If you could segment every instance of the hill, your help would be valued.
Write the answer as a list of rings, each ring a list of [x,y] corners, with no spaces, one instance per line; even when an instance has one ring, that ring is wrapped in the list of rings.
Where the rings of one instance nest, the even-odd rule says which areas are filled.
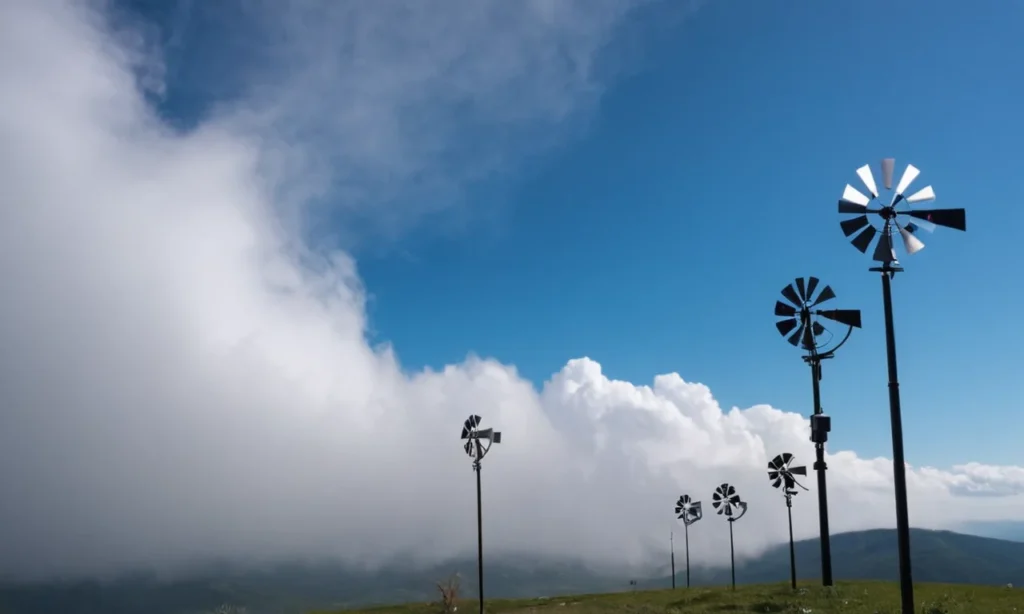
[[[435,600],[435,583],[458,571],[467,595],[475,594],[475,559],[465,559],[422,569],[391,569],[373,574],[332,565],[288,564],[257,571],[210,570],[171,582],[140,575],[122,578],[114,582],[56,582],[27,585],[0,585],[0,614],[197,614],[209,612],[221,604],[245,605],[248,614],[293,614],[318,608]],[[948,532],[915,530],[912,534],[914,581],[1024,586],[1024,544]],[[647,580],[637,573],[601,574],[576,564],[531,560],[492,560],[487,565],[488,597],[516,598],[629,590],[629,579],[638,578],[638,588],[668,588],[671,578],[650,572]],[[897,574],[895,531],[877,530],[833,535],[832,541],[834,569],[836,579],[896,580]],[[736,576],[739,584],[781,582],[788,580],[788,545],[781,545],[739,565]],[[818,540],[806,540],[796,544],[799,577],[809,580],[819,576]],[[725,585],[729,580],[729,569],[693,569],[694,586]],[[680,586],[684,583],[682,569],[678,569]]]
[[[911,533],[913,575],[915,582],[936,582],[1024,586],[1024,543],[950,532],[913,529]],[[898,581],[898,559],[895,530],[881,529],[832,535],[831,541],[834,578]],[[789,557],[788,544],[782,544],[767,551],[757,558],[737,565],[737,583],[781,582],[789,579]],[[820,578],[820,547],[818,539],[800,541],[795,544],[798,578]],[[719,585],[729,582],[729,569],[700,570],[691,574],[691,579],[700,585]],[[666,577],[655,581],[661,586],[670,585],[670,578]]]
[[[786,585],[753,585],[740,587],[734,592],[724,588],[699,588],[571,596],[543,599],[487,601],[488,614],[542,614],[546,612],[565,614],[599,613],[604,614],[651,614],[656,613],[687,614],[733,612],[803,613],[888,614],[899,612],[899,588],[894,582],[841,582],[829,589],[818,587],[801,587],[795,592]],[[1003,614],[1018,613],[1024,601],[1024,590],[1001,587],[978,587],[962,585],[923,584],[916,587],[915,604],[918,611],[927,614]],[[419,603],[365,610],[365,614],[436,614],[439,610],[436,604]],[[476,602],[464,601],[457,606],[459,612],[476,612]],[[327,614],[358,614],[351,611],[335,611]]]

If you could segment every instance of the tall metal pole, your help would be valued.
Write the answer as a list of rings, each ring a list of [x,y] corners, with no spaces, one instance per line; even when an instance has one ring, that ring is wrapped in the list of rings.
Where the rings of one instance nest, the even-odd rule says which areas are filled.
[[[479,614],[484,614],[484,585],[483,562],[483,544],[482,521],[481,473],[481,464],[478,457],[473,466],[476,473],[477,503],[478,539],[478,581],[479,603]]]
[[[790,551],[791,585],[792,589],[796,590],[797,586],[794,542],[793,535],[793,531],[791,497],[787,495],[786,499],[789,525],[789,543]]]
[[[671,582],[673,591],[676,587],[676,573],[674,555],[674,533],[670,531],[670,539],[671,561],[671,572],[672,580]]]
[[[897,532],[902,612],[906,614],[914,614],[914,600],[911,567],[909,521],[901,413],[891,294],[891,276],[898,270],[888,263],[877,270],[881,272],[882,281],[888,369],[888,383],[893,453],[893,467],[896,507]]]
[[[686,560],[686,572],[687,588],[690,588],[690,566],[688,544],[688,524],[684,524],[685,544],[685,548],[686,552],[685,556]]]
[[[734,553],[733,530],[733,522],[730,518],[729,522],[730,536],[730,546],[731,568],[731,572],[732,590],[735,591],[736,580],[735,579],[735,566]]]
[[[815,445],[816,460],[813,466],[817,476],[817,488],[819,511],[819,538],[821,555],[822,586],[833,586],[833,580],[831,556],[826,475],[827,466],[824,454],[824,443],[818,441]],[[811,367],[812,374],[813,408],[814,414],[818,415],[822,414],[821,400],[820,398],[821,358],[813,355],[812,359],[808,361]]]

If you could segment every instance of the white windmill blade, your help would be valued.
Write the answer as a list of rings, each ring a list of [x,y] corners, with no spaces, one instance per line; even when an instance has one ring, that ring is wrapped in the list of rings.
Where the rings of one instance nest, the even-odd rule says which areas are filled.
[[[929,185],[908,197],[905,199],[909,203],[916,203],[934,200],[936,196],[932,186]]]
[[[921,171],[912,165],[908,164],[898,185],[896,191],[896,195],[902,195],[903,193],[916,178]]]
[[[878,197],[878,190],[869,165],[865,165],[859,168],[858,168],[856,172],[873,197]]]
[[[846,184],[842,198],[844,200],[862,206],[867,206],[870,201],[868,197],[849,184]]]
[[[926,246],[917,237],[905,228],[899,228],[899,231],[902,238],[905,249],[908,254],[913,254],[924,248]]]
[[[895,159],[893,158],[886,158],[881,161],[881,166],[883,177],[883,184],[885,189],[891,189],[894,169]]]

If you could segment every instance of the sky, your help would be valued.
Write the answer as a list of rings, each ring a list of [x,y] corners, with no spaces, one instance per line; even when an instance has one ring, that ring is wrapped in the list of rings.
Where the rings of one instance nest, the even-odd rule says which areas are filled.
[[[737,555],[751,556],[786,537],[785,504],[764,475],[769,458],[786,451],[811,464],[809,371],[775,330],[771,310],[780,290],[798,276],[818,275],[839,294],[835,306],[863,309],[864,325],[824,368],[823,405],[834,421],[829,447],[830,518],[833,532],[895,525],[880,281],[839,230],[835,204],[857,167],[890,155],[923,170],[914,187],[935,186],[938,205],[968,208],[968,232],[937,229],[893,283],[912,525],[937,528],[973,521],[1024,521],[1024,469],[1017,407],[1023,303],[1011,251],[1024,190],[1014,178],[1020,117],[1023,6],[1002,2],[926,4],[588,0],[361,2],[243,0],[222,3],[8,0],[0,9],[0,282],[0,485],[0,576],[106,575],[137,568],[175,570],[216,556],[251,562],[322,556],[370,567],[396,560],[431,562],[473,551],[474,481],[456,433],[472,412],[505,435],[483,464],[487,552],[576,557],[594,564],[642,564],[666,555],[674,500],[683,492],[705,501],[707,516],[690,534],[695,562],[727,563],[727,523],[710,513],[709,496],[722,481],[734,484],[751,508],[737,527]],[[817,500],[808,492],[794,506],[797,538],[817,535]]]

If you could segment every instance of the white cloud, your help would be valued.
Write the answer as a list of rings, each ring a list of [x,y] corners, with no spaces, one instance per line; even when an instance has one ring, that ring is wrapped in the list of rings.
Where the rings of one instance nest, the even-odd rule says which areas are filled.
[[[234,35],[231,53],[248,59],[234,98],[220,117],[241,130],[263,136],[263,173],[274,173],[277,204],[317,201],[372,226],[375,236],[400,234],[423,217],[452,207],[467,182],[501,173],[533,154],[551,147],[583,129],[603,89],[602,77],[622,67],[621,56],[635,48],[620,43],[604,62],[598,62],[614,30],[636,8],[651,0],[526,0],[514,3],[470,0],[423,2],[377,0],[373,3],[257,0],[238,10],[193,5],[193,13],[205,10],[211,18],[242,20],[246,27]],[[701,1],[687,0],[669,12],[684,15]],[[343,239],[348,243],[360,240],[349,231]]]
[[[593,359],[571,360],[537,392],[508,365],[474,358],[439,372],[404,373],[390,348],[368,346],[362,288],[351,257],[305,250],[282,206],[279,175],[267,175],[267,160],[303,107],[342,147],[333,151],[331,180],[375,207],[408,207],[393,199],[421,173],[454,186],[524,151],[522,143],[497,143],[477,171],[464,174],[432,160],[432,148],[448,149],[468,125],[451,119],[406,131],[398,117],[436,117],[453,82],[493,132],[511,121],[535,130],[586,111],[600,87],[589,66],[626,6],[612,1],[593,14],[572,3],[474,3],[465,24],[443,31],[441,15],[319,15],[304,46],[286,57],[315,58],[333,23],[379,32],[370,45],[375,63],[405,72],[360,76],[352,56],[330,63],[321,88],[286,101],[265,92],[234,108],[278,110],[270,125],[237,120],[226,107],[187,134],[171,132],[150,111],[136,84],[139,53],[122,51],[80,4],[14,0],[0,8],[0,283],[0,485],[0,574],[98,573],[138,565],[172,566],[207,557],[336,556],[370,565],[396,555],[438,559],[472,550],[473,474],[455,436],[467,414],[480,412],[506,439],[486,460],[483,475],[488,549],[576,555],[594,562],[638,562],[665,548],[673,499],[683,490],[704,499],[708,516],[691,534],[694,561],[726,562],[727,526],[711,514],[709,495],[719,482],[732,482],[752,506],[737,528],[737,549],[742,556],[785,538],[785,507],[763,474],[768,458],[784,450],[811,464],[805,417],[764,406],[722,411],[708,389],[672,374],[655,377],[652,387],[608,380]],[[915,469],[909,473],[912,521],[918,526],[945,526],[969,519],[1019,518],[1024,489],[1023,469],[966,464],[949,470]],[[847,451],[830,454],[830,499],[834,531],[892,525],[891,464]],[[815,497],[803,493],[794,507],[798,537],[816,534]],[[347,90],[366,114],[322,120]],[[395,42],[429,36],[443,51],[423,58]],[[574,59],[569,69],[548,66],[557,50]]]

